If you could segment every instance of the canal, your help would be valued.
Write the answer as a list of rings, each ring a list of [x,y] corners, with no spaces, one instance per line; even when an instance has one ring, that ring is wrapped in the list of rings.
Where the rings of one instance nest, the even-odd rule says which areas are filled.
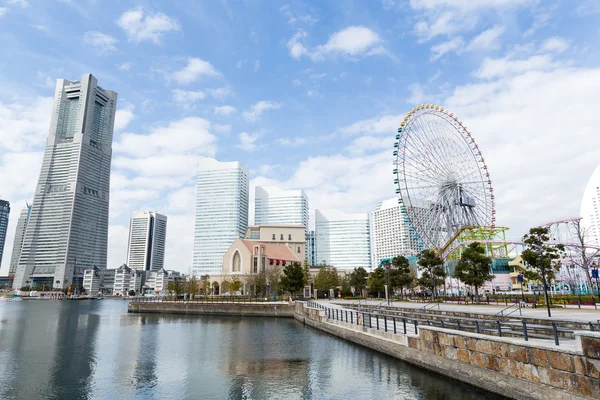
[[[501,399],[497,396],[411,366],[395,359],[320,332],[292,319],[147,315],[127,314],[127,301],[28,301],[0,303],[0,399],[197,399],[339,399]]]

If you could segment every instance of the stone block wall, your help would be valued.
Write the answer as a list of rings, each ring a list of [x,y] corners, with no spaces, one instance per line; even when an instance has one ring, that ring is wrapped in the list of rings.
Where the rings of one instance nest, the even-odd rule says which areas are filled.
[[[418,336],[408,336],[409,347],[450,360],[526,380],[547,385],[579,395],[600,399],[600,332],[576,332],[577,349],[571,349],[539,345],[517,339],[492,337],[473,333],[462,332],[458,333],[446,329],[431,327],[421,327]]]

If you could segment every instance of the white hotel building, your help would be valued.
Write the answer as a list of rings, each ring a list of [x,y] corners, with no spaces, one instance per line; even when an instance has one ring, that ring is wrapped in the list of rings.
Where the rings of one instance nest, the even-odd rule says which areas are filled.
[[[146,211],[134,213],[131,218],[130,225],[127,258],[127,266],[132,269],[148,271],[157,271],[164,267],[167,221],[167,216],[155,212]]]
[[[392,198],[379,203],[375,211],[370,214],[371,224],[372,268],[377,268],[380,262],[383,258],[394,257],[401,255],[415,254],[419,251],[416,240],[412,239],[412,236],[409,231],[409,223],[405,222],[401,209],[397,198]]]
[[[274,186],[257,186],[255,189],[255,210],[254,225],[301,225],[308,229],[309,217],[309,210],[308,199],[303,190],[284,190]]]
[[[589,180],[584,193],[581,204],[580,216],[582,217],[582,226],[587,230],[587,244],[594,245],[600,245],[600,164],[595,170]]]
[[[248,225],[249,191],[249,172],[240,162],[220,162],[211,158],[205,158],[200,161],[197,180],[196,211],[192,272],[194,276],[211,275],[221,275],[223,257],[235,239],[243,237]]]
[[[333,209],[315,210],[315,261],[317,265],[324,264],[333,266],[339,269],[351,269],[362,267],[368,270],[371,264],[370,223],[368,214],[347,214],[341,211]]]
[[[62,288],[69,284],[83,282],[83,271],[94,266],[105,270],[107,263],[107,252],[109,212],[110,178],[113,132],[117,101],[117,93],[100,87],[95,77],[87,73],[78,81],[58,80],[56,86],[49,133],[31,211],[16,270],[13,287],[18,288],[26,285],[26,281],[31,280],[30,285],[44,284]]]

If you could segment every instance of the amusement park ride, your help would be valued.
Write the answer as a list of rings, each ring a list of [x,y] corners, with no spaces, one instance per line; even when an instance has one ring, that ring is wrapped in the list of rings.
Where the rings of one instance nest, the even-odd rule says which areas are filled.
[[[432,104],[421,104],[408,112],[397,131],[394,144],[394,182],[402,215],[415,249],[433,249],[449,264],[459,259],[463,249],[471,243],[478,242],[484,245],[489,256],[495,260],[504,260],[506,278],[492,283],[498,290],[511,290],[513,281],[508,279],[508,261],[518,256],[524,247],[522,239],[512,240],[506,238],[507,227],[496,226],[495,195],[487,165],[479,147],[471,133],[457,116],[440,106]],[[548,244],[563,244],[569,250],[563,263],[572,265],[584,245],[586,251],[596,255],[600,254],[600,247],[583,244],[574,239],[573,227],[581,218],[565,218],[540,225],[550,229],[552,239]]]

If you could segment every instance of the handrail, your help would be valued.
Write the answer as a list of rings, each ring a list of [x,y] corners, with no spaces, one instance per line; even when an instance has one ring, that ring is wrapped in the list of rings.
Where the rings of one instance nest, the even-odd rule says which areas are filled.
[[[522,316],[521,305],[520,301],[516,303],[513,303],[509,306],[501,310],[497,313],[492,316],[491,315],[491,319],[498,318],[496,317],[505,318],[512,314],[518,310],[520,314],[520,316]],[[515,308],[514,310],[509,313],[505,315],[504,312],[509,309],[512,309],[510,308]]]
[[[431,303],[424,306],[420,308],[424,312],[429,310],[435,308],[436,304],[439,311],[440,309],[440,307],[439,302],[436,301],[435,303]]]

